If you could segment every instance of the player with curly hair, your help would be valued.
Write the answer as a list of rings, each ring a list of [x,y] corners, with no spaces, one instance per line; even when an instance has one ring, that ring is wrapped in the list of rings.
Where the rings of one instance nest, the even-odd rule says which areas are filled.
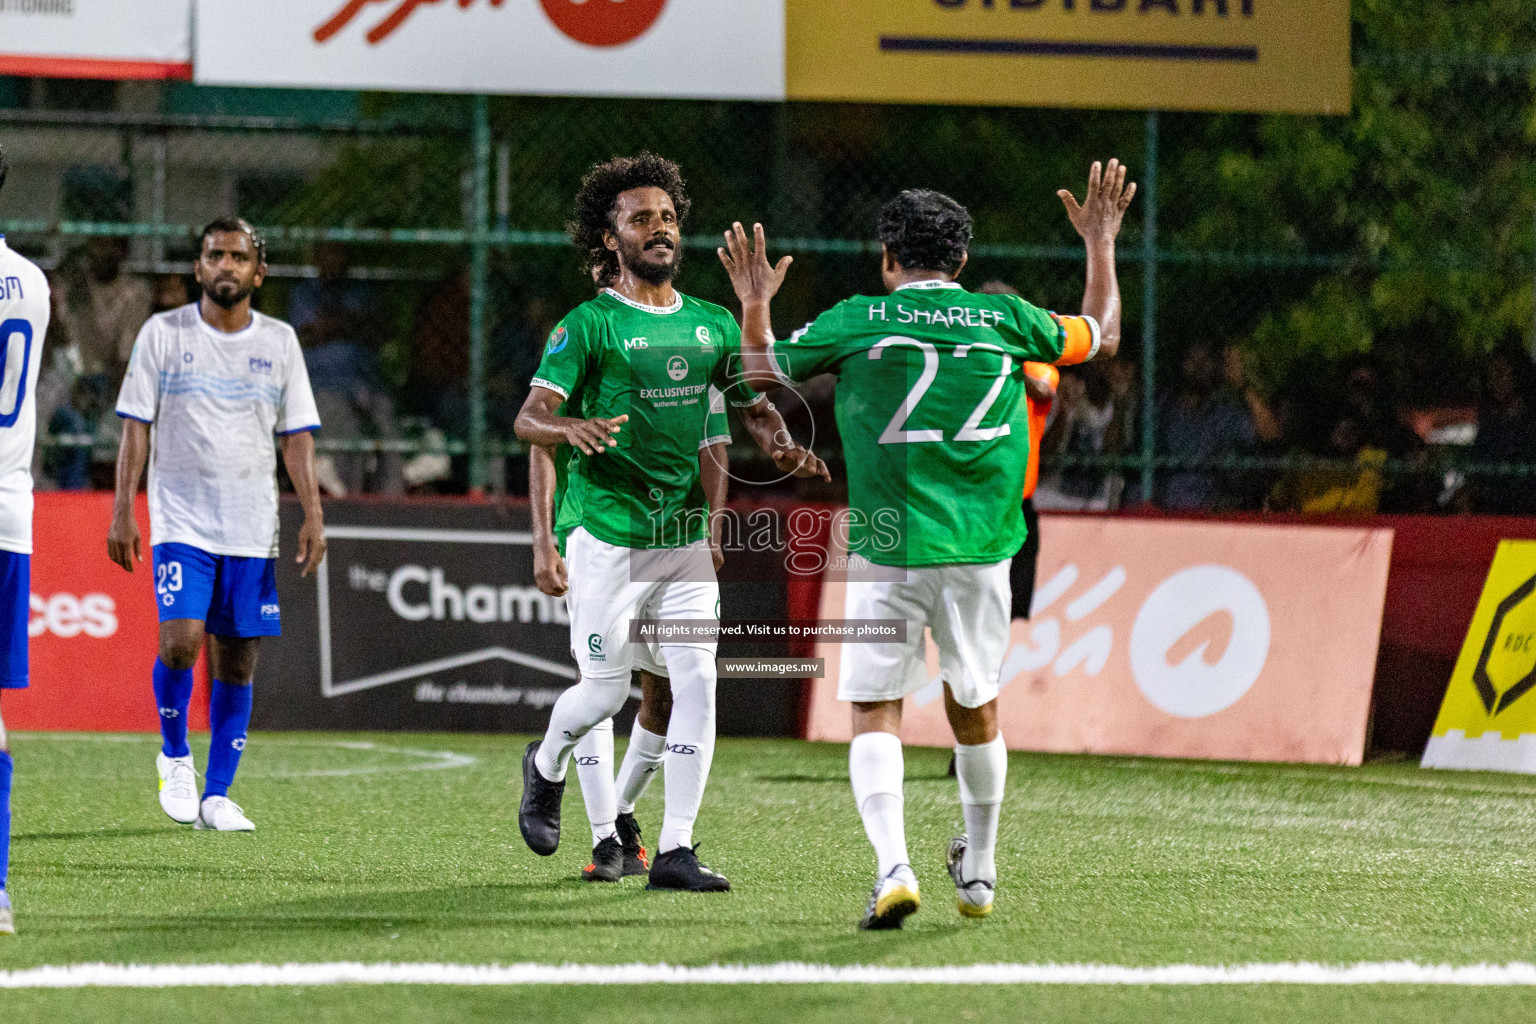
[[[907,635],[897,642],[846,645],[840,660],[838,698],[852,703],[851,780],[857,807],[877,857],[876,881],[861,928],[894,929],[919,906],[918,882],[908,859],[903,816],[903,752],[899,737],[904,697],[927,685],[925,626],[938,650],[946,711],[956,739],[956,768],[966,831],[950,842],[946,857],[962,915],[981,918],[991,911],[996,883],[995,842],[1008,761],[995,707],[1010,622],[1010,564],[1027,537],[1021,507],[1030,449],[1024,364],[1067,364],[1115,354],[1120,334],[1120,303],[1114,263],[1114,241],[1135,190],[1117,160],[1093,164],[1083,205],[1064,189],[1059,194],[1087,248],[1087,282],[1081,316],[1059,316],[1037,308],[1015,295],[970,293],[959,284],[972,237],[972,218],[957,201],[931,190],[904,191],[882,209],[878,222],[886,296],[855,296],[825,313],[784,344],[774,344],[768,307],[791,261],[768,264],[761,224],[751,240],[737,223],[719,252],[744,308],[743,357],[748,379],[759,386],[838,374],[836,413],[849,474],[849,552],[867,559],[872,572],[848,576],[845,614],[852,619],[903,620]]]
[[[571,448],[553,534],[565,537],[573,655],[582,675],[555,704],[546,736],[525,750],[519,827],[531,850],[548,857],[558,849],[564,779],[573,749],[596,727],[620,710],[629,696],[632,669],[671,679],[672,710],[660,743],[665,781],[665,811],[647,887],[700,892],[728,890],[729,881],[700,862],[691,839],[714,752],[716,671],[713,627],[719,617],[719,592],[709,530],[710,503],[700,482],[699,449],[706,439],[712,387],[738,408],[759,445],[786,474],[828,476],[820,460],[792,440],[773,404],[739,380],[740,329],[728,310],[678,293],[672,284],[681,264],[681,227],[690,205],[677,165],[650,153],[597,164],[583,179],[569,231],[602,292],[567,315],[553,331],[515,426],[520,439],[544,449]],[[618,878],[624,853],[617,833],[601,837],[594,828],[593,867]],[[632,637],[631,621],[660,619],[689,626],[689,636]]]

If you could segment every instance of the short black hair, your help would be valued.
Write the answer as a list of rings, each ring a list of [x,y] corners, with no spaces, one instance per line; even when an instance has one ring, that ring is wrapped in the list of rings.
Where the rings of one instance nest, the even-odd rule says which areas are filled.
[[[679,167],[674,162],[647,151],[633,157],[617,157],[592,167],[583,178],[575,200],[574,216],[565,227],[573,243],[587,252],[588,270],[596,274],[598,287],[607,287],[617,278],[619,271],[617,254],[606,247],[603,233],[616,229],[615,207],[620,194],[637,188],[656,187],[666,192],[674,205],[679,225],[685,221],[692,207]]]
[[[3,189],[9,169],[8,161],[5,155],[3,147],[0,147],[0,189]]]
[[[965,207],[947,195],[929,189],[910,189],[899,194],[880,210],[878,225],[878,238],[903,269],[956,272],[964,262],[973,233],[973,221]]]
[[[244,219],[239,217],[221,217],[207,224],[202,230],[199,245],[199,255],[211,235],[219,233],[245,233],[250,237],[256,252],[257,263],[266,264],[266,239],[257,229]]]

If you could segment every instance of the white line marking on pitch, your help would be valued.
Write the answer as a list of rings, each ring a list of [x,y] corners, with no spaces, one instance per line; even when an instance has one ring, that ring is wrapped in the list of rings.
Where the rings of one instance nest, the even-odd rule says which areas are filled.
[[[288,739],[267,739],[258,737],[258,746],[254,749],[266,748],[303,747],[329,749],[341,749],[411,757],[421,759],[418,763],[399,765],[365,765],[360,767],[295,771],[284,769],[262,770],[259,759],[248,765],[241,777],[250,778],[346,777],[390,773],[443,770],[473,766],[478,763],[478,757],[449,751],[436,751],[392,746],[364,741],[339,741]],[[160,743],[160,737],[152,734],[94,734],[29,732],[11,734],[23,740],[124,743]]]
[[[0,972],[0,989],[129,988],[373,985],[401,984],[466,986],[702,984],[710,985],[801,984],[1074,985],[1078,986],[1343,985],[1536,986],[1536,964],[1521,963],[1456,966],[1402,962],[1362,963],[1340,966],[1301,962],[1233,965],[1179,965],[1136,967],[1096,964],[984,964],[931,967],[838,966],[800,963],[713,966],[540,964],[497,966],[374,963],[143,965],[82,964]]]

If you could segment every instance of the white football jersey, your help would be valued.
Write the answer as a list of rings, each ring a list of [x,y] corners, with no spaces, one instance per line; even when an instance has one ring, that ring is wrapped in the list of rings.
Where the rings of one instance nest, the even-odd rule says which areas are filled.
[[[35,392],[50,314],[50,289],[44,273],[27,259],[10,250],[0,234],[0,550],[28,554],[32,552],[33,482],[31,471],[37,428]]]
[[[184,543],[217,555],[273,558],[278,554],[278,503],[274,435],[319,429],[320,423],[298,339],[289,324],[253,311],[251,325],[231,335],[216,330],[202,319],[197,303],[151,317],[137,338],[117,404],[118,415],[152,424],[148,490],[153,544]]]

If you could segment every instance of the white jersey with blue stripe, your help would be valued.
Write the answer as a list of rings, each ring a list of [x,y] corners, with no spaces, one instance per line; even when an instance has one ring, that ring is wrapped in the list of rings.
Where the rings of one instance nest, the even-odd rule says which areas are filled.
[[[0,550],[29,554],[32,550],[33,486],[31,471],[37,428],[35,391],[50,314],[50,289],[44,273],[30,261],[10,249],[0,235]]]
[[[278,506],[274,436],[318,429],[320,423],[298,339],[289,324],[253,311],[250,326],[226,335],[207,324],[194,303],[150,318],[137,338],[117,404],[118,415],[152,424],[148,487],[153,544],[184,543],[217,555],[272,558],[278,554]]]

